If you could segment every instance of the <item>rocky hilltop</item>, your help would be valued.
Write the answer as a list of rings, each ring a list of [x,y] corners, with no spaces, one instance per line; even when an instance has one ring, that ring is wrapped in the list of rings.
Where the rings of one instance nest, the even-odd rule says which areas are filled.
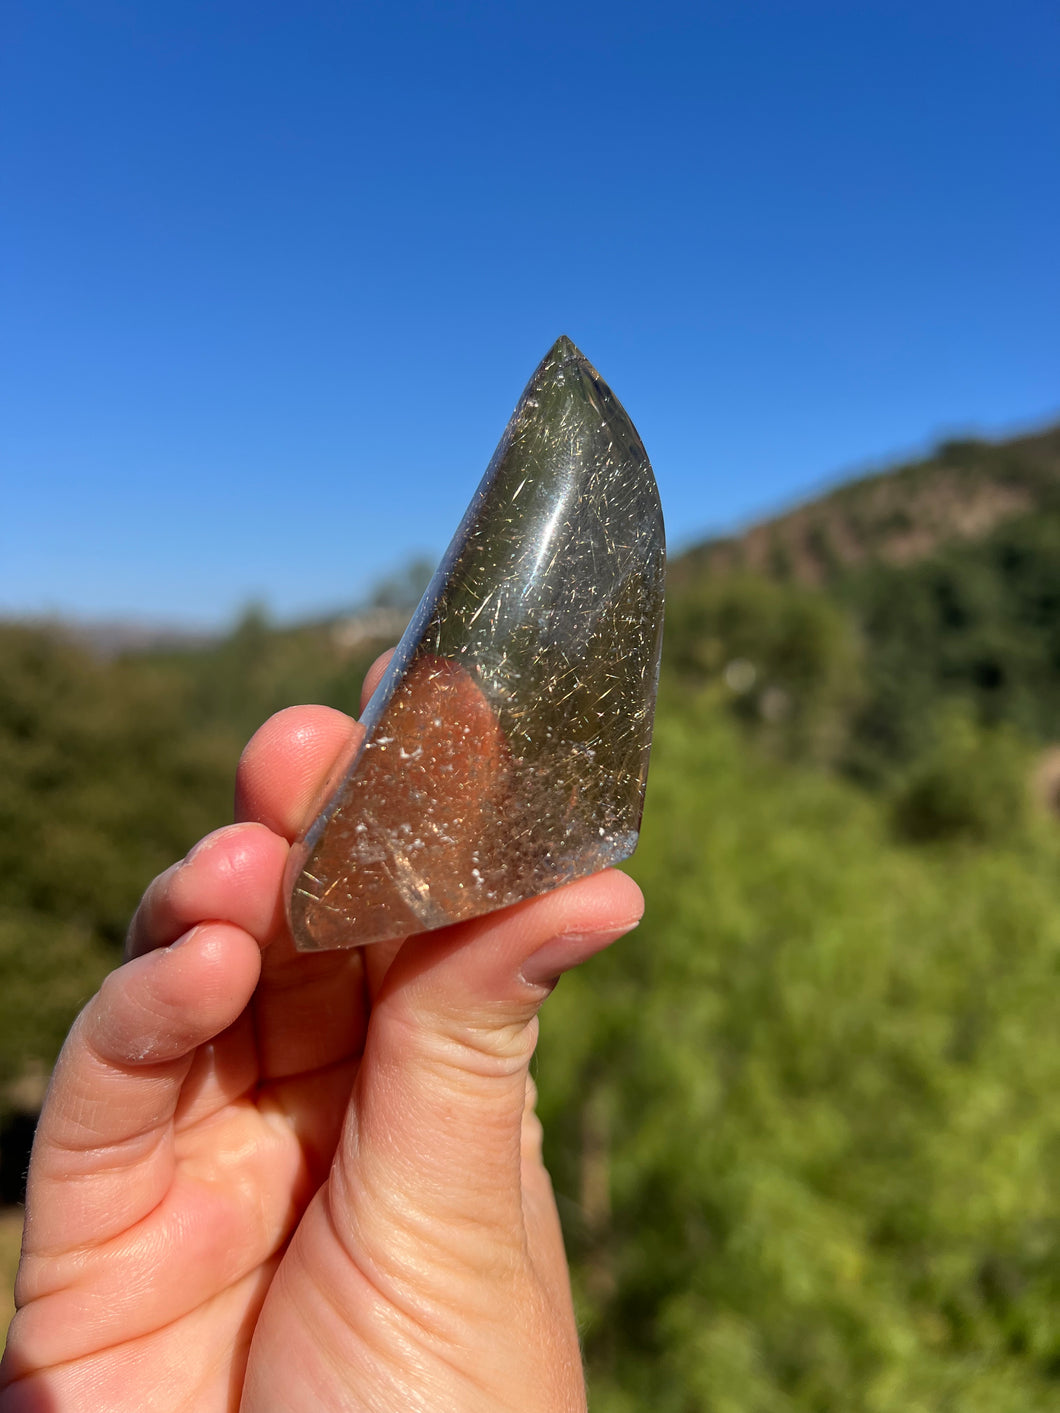
[[[702,575],[742,570],[818,585],[870,561],[902,566],[926,558],[950,542],[982,539],[1007,520],[1029,513],[1060,510],[1060,427],[1059,423],[1035,433],[1005,440],[962,439],[943,442],[931,457],[843,483],[822,496],[755,525],[738,536],[707,541],[673,560],[671,581],[679,585]]]

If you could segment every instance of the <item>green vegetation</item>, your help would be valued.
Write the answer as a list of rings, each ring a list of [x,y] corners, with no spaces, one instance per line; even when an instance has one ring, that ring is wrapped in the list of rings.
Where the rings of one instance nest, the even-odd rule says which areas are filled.
[[[601,1413],[789,1413],[1032,1413],[1060,1406],[1060,1210],[1053,1176],[1060,1148],[1060,1048],[1053,1016],[1060,965],[1060,827],[1028,790],[1041,750],[1060,736],[1060,520],[1056,432],[1003,447],[953,442],[927,463],[842,489],[738,545],[693,552],[674,566],[656,747],[642,845],[632,864],[650,905],[642,929],[560,985],[546,1012],[537,1069],[550,1158],[571,1249],[595,1407]],[[0,1116],[15,1103],[14,1080],[50,1063],[73,1014],[117,957],[127,919],[146,881],[227,816],[241,743],[277,707],[314,699],[356,711],[362,671],[381,646],[324,624],[281,632],[252,610],[228,637],[209,646],[98,658],[54,632],[0,628],[0,1082]],[[378,609],[405,596],[419,570],[382,587]]]
[[[379,644],[347,656],[324,627],[274,632],[258,612],[250,612],[228,638],[206,649],[99,660],[58,633],[12,626],[0,628],[0,1074],[0,1120],[4,1112],[6,1088],[30,1063],[51,1064],[71,1019],[118,957],[129,918],[146,883],[206,832],[230,818],[234,769],[246,737],[272,712],[297,700],[320,700],[356,713],[362,676]]]
[[[1053,1020],[1060,949],[1060,840],[1041,826],[988,850],[962,842],[916,850],[893,840],[885,805],[838,779],[747,750],[732,723],[706,703],[663,712],[643,843],[632,867],[651,903],[640,931],[559,988],[544,1021],[539,1072],[550,1158],[572,1241],[590,1366],[600,1413],[864,1409],[879,1412],[1052,1409],[1060,1396],[1060,1212],[1055,1195],[1060,1057]]]
[[[0,1330],[6,1335],[7,1327],[14,1313],[13,1285],[19,1257],[22,1226],[21,1215],[16,1208],[0,1212],[0,1280],[3,1284],[0,1290]]]
[[[904,568],[875,563],[836,581],[832,594],[852,615],[866,643],[866,695],[863,709],[855,724],[859,767],[875,777],[926,748],[934,728],[933,714],[940,700],[963,699],[984,724],[1011,723],[1033,739],[1048,740],[1057,737],[1060,707],[1060,512],[1016,516],[980,540],[952,543],[933,556]]]
[[[861,701],[861,647],[848,614],[818,591],[744,574],[716,579],[707,578],[686,586],[671,596],[667,609],[665,671],[676,697],[713,687],[743,724],[758,731],[761,740],[789,755],[824,763],[837,761],[845,750],[851,713]]]

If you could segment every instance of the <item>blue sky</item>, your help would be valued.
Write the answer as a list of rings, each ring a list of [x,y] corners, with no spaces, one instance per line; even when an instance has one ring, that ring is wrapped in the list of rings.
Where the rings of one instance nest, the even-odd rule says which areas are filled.
[[[254,599],[285,620],[348,605],[413,552],[443,550],[532,369],[560,331],[580,344],[631,412],[654,461],[675,549],[810,494],[827,481],[967,429],[998,434],[1060,415],[1060,9],[1053,0],[999,4],[856,0],[674,4],[328,3],[18,0],[7,7],[0,70],[0,308],[0,611],[223,624]]]

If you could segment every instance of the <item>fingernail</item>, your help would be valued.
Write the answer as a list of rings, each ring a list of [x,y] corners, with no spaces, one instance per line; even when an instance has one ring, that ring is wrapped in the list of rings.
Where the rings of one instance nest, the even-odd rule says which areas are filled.
[[[639,925],[640,918],[597,932],[563,934],[552,939],[525,960],[521,970],[521,977],[529,986],[552,988],[562,973],[584,962]]]
[[[184,946],[197,936],[202,929],[204,925],[200,923],[191,928],[166,947],[165,951],[172,952]]]

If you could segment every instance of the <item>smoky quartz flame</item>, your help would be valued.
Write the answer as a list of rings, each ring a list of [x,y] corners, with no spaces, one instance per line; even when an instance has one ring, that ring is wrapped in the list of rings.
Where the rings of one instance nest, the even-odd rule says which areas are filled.
[[[529,382],[476,494],[362,718],[366,734],[350,760],[340,764],[325,803],[292,851],[288,872],[289,919],[296,944],[305,950],[356,946],[438,928],[529,898],[626,858],[636,846],[644,799],[661,647],[665,550],[662,514],[650,462],[627,414],[584,356],[565,336],[556,342]]]

